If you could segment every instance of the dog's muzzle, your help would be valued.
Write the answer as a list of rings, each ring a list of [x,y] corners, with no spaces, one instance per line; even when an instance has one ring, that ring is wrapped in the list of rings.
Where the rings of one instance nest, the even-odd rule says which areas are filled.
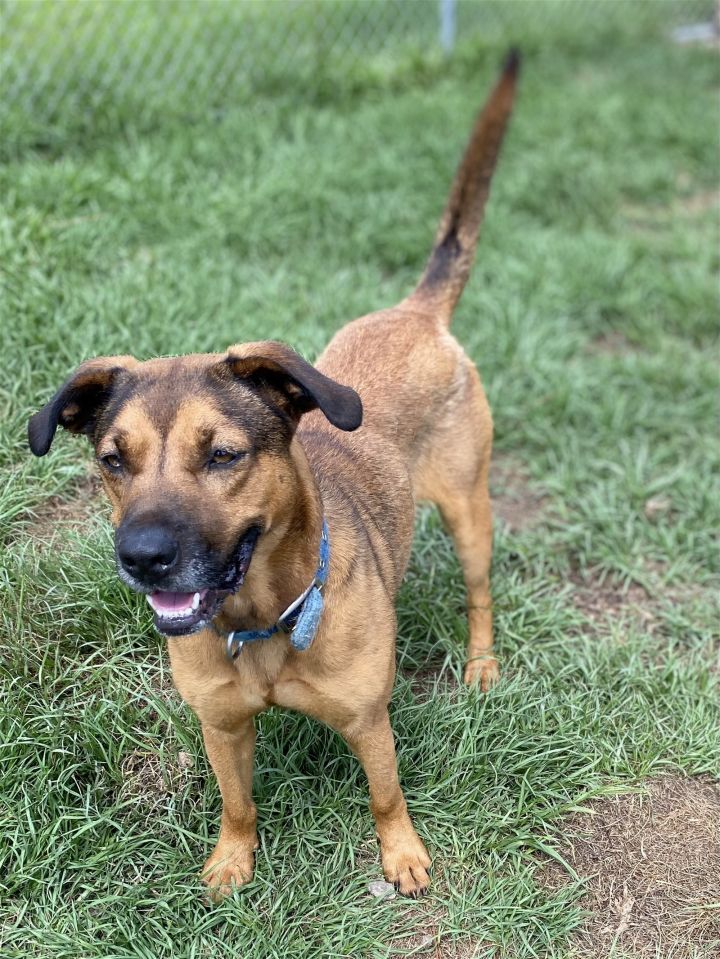
[[[216,564],[211,560],[190,563],[190,569],[196,570],[190,578],[188,570],[182,571],[177,567],[185,565],[179,561],[180,547],[172,534],[162,527],[152,525],[118,533],[116,551],[122,579],[132,588],[144,593],[154,613],[154,625],[162,633],[168,636],[188,635],[204,628],[219,611],[225,599],[243,585],[260,531],[258,526],[251,526],[238,542],[229,561],[220,570],[211,568]],[[175,589],[154,588],[162,585],[175,586]],[[187,588],[193,580],[198,584],[193,588]]]

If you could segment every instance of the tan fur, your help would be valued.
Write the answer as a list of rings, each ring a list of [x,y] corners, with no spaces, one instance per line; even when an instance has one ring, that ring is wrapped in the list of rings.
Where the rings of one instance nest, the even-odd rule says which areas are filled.
[[[223,361],[222,356],[197,356],[132,365],[131,373],[141,385],[96,442],[99,454],[121,448],[128,467],[124,478],[103,477],[118,524],[129,510],[144,510],[169,497],[196,517],[205,535],[223,551],[259,516],[263,527],[244,585],[225,604],[215,623],[220,630],[268,626],[311,581],[315,570],[323,515],[330,527],[331,572],[325,588],[325,610],[313,645],[302,653],[293,650],[284,634],[246,646],[234,663],[227,658],[223,641],[213,629],[168,641],[175,686],[200,719],[207,753],[220,785],[223,807],[219,840],[202,873],[216,897],[251,878],[256,845],[256,813],[251,794],[255,715],[273,704],[301,711],[337,729],[361,762],[367,775],[385,875],[403,894],[419,895],[428,887],[429,856],[411,823],[398,780],[394,744],[387,710],[395,674],[396,593],[405,571],[411,547],[415,502],[425,499],[437,504],[455,543],[467,585],[470,634],[465,679],[487,690],[499,677],[494,655],[489,577],[492,525],[487,485],[492,441],[492,419],[477,371],[446,326],[466,278],[490,178],[513,96],[516,64],[508,67],[476,126],[439,230],[435,250],[417,291],[396,307],[355,320],[335,336],[315,366],[328,377],[356,390],[363,399],[363,424],[354,432],[338,432],[318,409],[304,414],[286,451],[262,451],[230,476],[216,477],[198,467],[198,451],[207,437],[237,447],[250,441],[235,417],[229,420],[209,396],[190,396],[167,409],[167,384]],[[256,366],[282,369],[282,347],[265,343],[232,347],[228,355],[245,374]],[[114,374],[131,361],[120,357],[101,368]],[[50,443],[34,440],[43,451]]]

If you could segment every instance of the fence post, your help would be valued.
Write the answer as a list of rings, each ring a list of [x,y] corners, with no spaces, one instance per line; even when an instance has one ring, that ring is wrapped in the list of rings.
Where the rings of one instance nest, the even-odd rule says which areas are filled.
[[[440,40],[441,46],[445,54],[448,55],[452,52],[455,42],[456,26],[456,7],[455,0],[439,0],[440,28]]]

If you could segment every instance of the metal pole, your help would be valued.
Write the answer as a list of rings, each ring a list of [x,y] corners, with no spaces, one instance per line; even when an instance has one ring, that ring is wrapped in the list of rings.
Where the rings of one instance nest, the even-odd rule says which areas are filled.
[[[440,43],[445,54],[448,55],[452,52],[455,42],[456,28],[456,5],[455,0],[439,0],[440,30]]]

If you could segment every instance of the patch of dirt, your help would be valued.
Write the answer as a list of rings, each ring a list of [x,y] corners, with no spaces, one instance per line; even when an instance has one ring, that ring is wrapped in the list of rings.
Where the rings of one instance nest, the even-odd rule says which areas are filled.
[[[29,523],[28,532],[33,539],[48,543],[59,529],[80,526],[97,514],[104,515],[108,509],[107,504],[101,496],[101,486],[99,478],[93,473],[87,473],[73,489],[69,499],[67,495],[51,497],[35,509]]]
[[[427,700],[435,694],[436,688],[445,693],[453,693],[463,688],[461,683],[456,678],[452,671],[448,669],[443,672],[445,661],[435,664],[429,663],[417,670],[403,669],[403,676],[409,680],[413,694],[419,701]]]
[[[407,956],[416,956],[425,959],[474,959],[481,954],[481,949],[485,949],[484,955],[493,946],[489,942],[465,936],[453,939],[442,933],[436,917],[427,916],[425,928],[414,934],[393,940],[392,945],[392,955],[400,957]]]
[[[687,192],[687,188],[669,203],[661,205],[627,203],[623,207],[623,214],[630,228],[639,233],[653,233],[659,228],[670,225],[679,218],[694,218],[703,216],[709,212],[720,213],[720,191],[716,189],[707,189],[694,192]]]
[[[603,354],[611,356],[620,356],[637,352],[637,347],[631,343],[624,334],[616,330],[610,330],[595,337],[587,344],[585,348],[587,352],[595,354]]]
[[[713,615],[706,610],[709,602],[720,610],[716,592],[712,586],[686,582],[666,581],[666,571],[660,566],[647,562],[645,566],[648,588],[636,582],[624,584],[591,569],[582,575],[576,571],[568,577],[574,588],[572,598],[574,605],[589,621],[596,632],[606,634],[611,623],[640,629],[647,634],[660,633],[672,607],[683,608],[688,615],[699,604],[698,615],[705,618]]]
[[[616,621],[620,619],[643,627],[651,634],[658,625],[657,608],[645,587],[633,582],[628,586],[619,585],[610,580],[592,577],[583,579],[574,574],[571,579],[574,585],[573,599],[575,607],[596,626],[600,627],[607,624],[609,619]]]
[[[163,763],[157,753],[136,749],[129,753],[123,760],[121,764],[123,783],[120,796],[124,799],[132,798],[144,806],[151,807],[163,802],[167,796],[176,793],[191,776],[194,765],[194,761],[190,754],[184,751],[179,752],[173,763]]]
[[[666,777],[648,783],[646,793],[618,796],[593,803],[589,814],[577,814],[566,824],[567,846],[560,852],[581,878],[587,880],[587,892],[581,904],[589,914],[574,936],[573,944],[582,959],[605,959],[616,952],[639,959],[665,957],[679,959],[720,954],[720,784],[707,777],[694,778]],[[565,870],[556,862],[546,862],[537,878],[549,888],[558,889],[570,881]]]
[[[691,216],[699,215],[709,210],[714,209],[720,212],[720,190],[707,190],[692,194],[680,199],[679,203],[685,213]]]
[[[442,935],[435,948],[435,952],[430,953],[431,959],[477,959],[482,955],[487,955],[488,951],[493,949],[493,944],[482,940],[466,938],[459,938],[452,940]]]
[[[520,463],[508,456],[499,455],[494,457],[491,463],[489,484],[494,517],[498,517],[513,531],[520,531],[534,526],[541,520],[545,504],[545,497],[539,489],[531,485],[527,471]]]

